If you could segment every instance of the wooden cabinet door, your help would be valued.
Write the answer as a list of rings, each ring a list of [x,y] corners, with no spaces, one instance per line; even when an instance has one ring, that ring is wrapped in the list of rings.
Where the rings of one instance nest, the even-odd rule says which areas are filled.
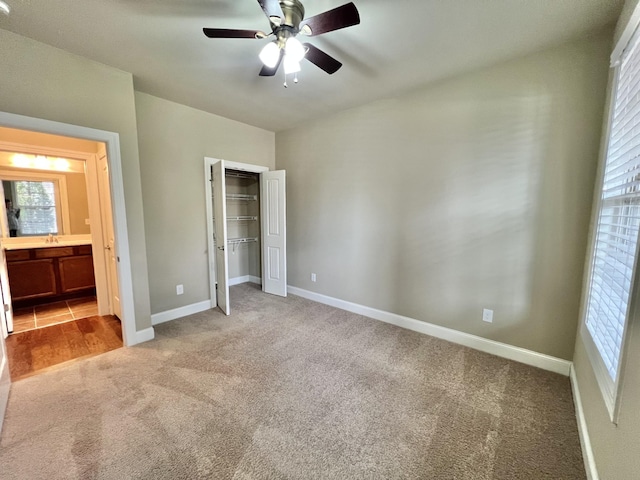
[[[57,294],[54,264],[54,259],[43,259],[36,260],[13,262],[7,264],[11,294],[13,300],[42,297],[53,295]]]
[[[60,293],[66,293],[90,288],[95,286],[95,280],[93,266],[92,256],[88,255],[84,256],[79,256],[59,258],[58,261],[60,280]]]

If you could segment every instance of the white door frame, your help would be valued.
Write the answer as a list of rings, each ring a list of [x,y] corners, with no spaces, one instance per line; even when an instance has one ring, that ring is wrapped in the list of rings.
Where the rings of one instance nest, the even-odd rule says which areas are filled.
[[[210,302],[211,308],[217,308],[216,287],[216,279],[215,248],[213,242],[213,231],[214,233],[213,219],[211,173],[211,167],[215,164],[223,160],[209,157],[204,157],[204,177],[206,205],[207,235],[207,248],[209,271],[210,295]],[[225,168],[256,173],[268,172],[270,168],[261,166],[224,160],[224,166]]]
[[[119,137],[118,133],[14,114],[4,112],[0,112],[0,126],[57,135],[72,137],[106,143],[108,156],[113,216],[117,249],[119,260],[118,278],[121,294],[123,337],[124,345],[129,346],[139,343],[136,334],[134,301],[127,224]]]

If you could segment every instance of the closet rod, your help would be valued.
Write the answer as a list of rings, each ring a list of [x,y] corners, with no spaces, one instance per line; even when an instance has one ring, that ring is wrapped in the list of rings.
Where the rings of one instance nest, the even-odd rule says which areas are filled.
[[[230,193],[226,195],[227,200],[231,200],[250,201],[256,201],[257,199],[257,195],[243,194],[238,194]]]
[[[257,216],[228,216],[227,219],[229,221],[255,221],[257,220]]]
[[[240,238],[236,238],[228,239],[226,243],[230,244],[249,243],[258,241],[258,237],[244,237]]]

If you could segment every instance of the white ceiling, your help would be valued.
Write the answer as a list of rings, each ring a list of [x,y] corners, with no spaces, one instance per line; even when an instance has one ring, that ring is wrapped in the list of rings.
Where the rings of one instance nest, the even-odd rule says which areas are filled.
[[[362,18],[359,25],[307,40],[343,62],[344,67],[331,77],[310,63],[304,61],[299,83],[285,90],[281,73],[274,77],[257,77],[261,66],[257,53],[268,40],[238,39],[207,39],[202,32],[203,27],[269,30],[268,22],[256,0],[4,0],[12,6],[11,16],[0,15],[0,28],[8,30],[132,73],[137,90],[273,131],[287,129],[312,118],[395,95],[427,83],[554,45],[615,22],[625,0],[354,0]],[[349,0],[303,0],[308,17],[342,5]]]

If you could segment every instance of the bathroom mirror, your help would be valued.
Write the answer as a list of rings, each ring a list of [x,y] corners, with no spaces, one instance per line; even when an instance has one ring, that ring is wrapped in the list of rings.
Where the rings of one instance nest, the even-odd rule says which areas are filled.
[[[77,235],[91,233],[88,221],[88,204],[85,177],[84,173],[61,173],[8,170],[0,169],[0,177],[5,203],[2,221],[2,238],[19,237],[31,237],[52,235]]]

